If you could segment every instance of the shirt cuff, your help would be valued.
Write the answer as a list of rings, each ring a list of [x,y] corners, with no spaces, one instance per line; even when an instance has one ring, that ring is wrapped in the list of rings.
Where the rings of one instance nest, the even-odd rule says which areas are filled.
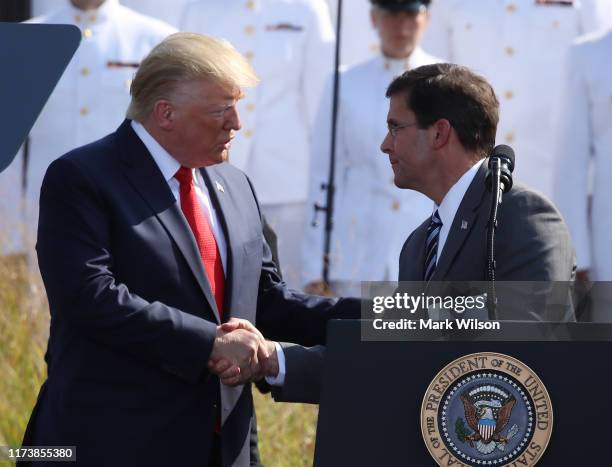
[[[277,356],[279,370],[277,376],[266,376],[265,379],[268,384],[272,386],[283,386],[284,384],[286,371],[285,358],[282,348],[278,342],[274,342]]]

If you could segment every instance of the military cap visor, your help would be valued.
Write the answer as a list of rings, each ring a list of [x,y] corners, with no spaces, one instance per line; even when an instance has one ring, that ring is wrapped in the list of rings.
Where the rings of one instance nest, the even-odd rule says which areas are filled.
[[[426,10],[432,0],[370,0],[373,6],[383,9],[396,12],[403,11],[418,13]]]

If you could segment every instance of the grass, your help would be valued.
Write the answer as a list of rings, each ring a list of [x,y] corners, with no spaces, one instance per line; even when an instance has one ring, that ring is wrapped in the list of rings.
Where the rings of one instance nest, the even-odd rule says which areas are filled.
[[[254,396],[259,432],[259,445],[262,462],[266,467],[300,467],[311,466],[314,452],[316,425],[318,410],[318,406],[306,404],[296,404],[274,403],[268,395],[262,395],[254,388]]]
[[[46,367],[43,360],[47,342],[49,318],[45,295],[39,278],[29,272],[22,257],[0,257],[0,445],[19,446],[40,387],[46,376]],[[311,405],[274,403],[268,395],[262,395],[254,390],[259,432],[259,446],[263,463],[268,467],[299,467],[312,465],[316,429],[317,407]],[[0,461],[0,465],[8,465]]]

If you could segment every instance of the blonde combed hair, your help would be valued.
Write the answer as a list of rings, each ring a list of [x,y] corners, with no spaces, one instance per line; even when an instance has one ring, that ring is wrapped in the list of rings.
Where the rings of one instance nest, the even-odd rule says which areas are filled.
[[[141,122],[149,116],[155,103],[161,99],[169,99],[181,82],[201,80],[243,88],[255,86],[259,81],[253,68],[246,59],[227,41],[195,33],[179,32],[169,36],[154,48],[141,63],[130,87],[131,101],[127,111],[127,118]]]

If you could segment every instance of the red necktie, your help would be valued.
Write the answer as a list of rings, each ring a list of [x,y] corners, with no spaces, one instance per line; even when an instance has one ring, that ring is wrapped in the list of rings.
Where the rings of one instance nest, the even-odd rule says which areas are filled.
[[[181,167],[176,173],[175,178],[179,181],[180,187],[180,200],[181,208],[193,232],[208,279],[217,305],[221,320],[223,322],[224,280],[224,273],[218,246],[214,236],[209,222],[204,214],[198,201],[194,184],[192,170],[186,167]]]

